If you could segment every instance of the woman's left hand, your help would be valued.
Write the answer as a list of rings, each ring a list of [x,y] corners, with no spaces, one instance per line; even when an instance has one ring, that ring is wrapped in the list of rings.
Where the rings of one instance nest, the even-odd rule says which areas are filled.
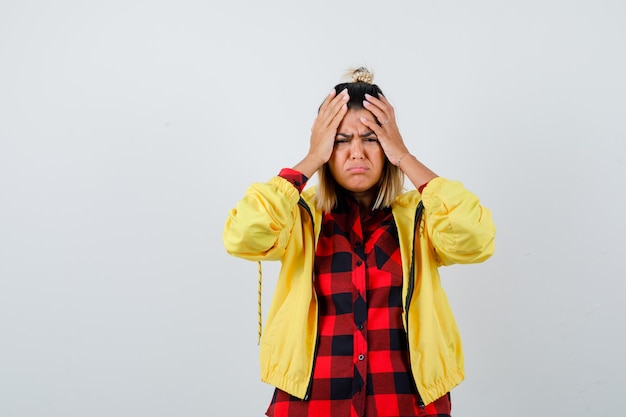
[[[369,110],[377,119],[381,125],[361,117],[361,122],[375,133],[382,148],[387,158],[392,164],[397,165],[400,158],[409,153],[408,149],[404,143],[395,119],[395,112],[393,107],[382,94],[377,98],[366,93],[364,104],[365,109]]]

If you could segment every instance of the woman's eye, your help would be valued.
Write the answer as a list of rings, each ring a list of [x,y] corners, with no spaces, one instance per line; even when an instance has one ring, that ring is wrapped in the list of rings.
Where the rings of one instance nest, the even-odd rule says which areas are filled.
[[[336,145],[347,143],[348,143],[348,140],[346,139],[336,139],[335,142]]]
[[[378,139],[375,137],[369,137],[371,138],[367,138],[366,137],[365,142],[378,142]]]

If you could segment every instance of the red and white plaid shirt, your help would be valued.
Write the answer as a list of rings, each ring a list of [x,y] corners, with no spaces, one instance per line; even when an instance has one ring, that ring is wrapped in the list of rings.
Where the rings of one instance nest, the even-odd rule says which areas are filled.
[[[402,323],[402,265],[396,225],[390,208],[364,212],[349,195],[341,197],[337,208],[323,215],[321,230],[316,250],[314,287],[319,301],[318,345],[309,399],[303,401],[277,389],[266,414],[271,417],[375,417],[450,416],[450,400],[448,395],[424,407],[418,394],[410,372],[406,336]],[[300,173],[286,169],[279,174],[302,192],[308,178]]]

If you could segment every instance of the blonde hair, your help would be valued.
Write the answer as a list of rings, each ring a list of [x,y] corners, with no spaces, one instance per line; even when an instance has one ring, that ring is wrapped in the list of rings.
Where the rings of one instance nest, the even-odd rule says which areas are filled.
[[[349,109],[359,110],[364,108],[362,104],[366,93],[377,98],[383,94],[379,87],[373,83],[373,73],[365,67],[360,67],[355,69],[351,69],[345,74],[353,81],[337,84],[334,89],[338,93],[346,88],[350,97],[348,104]],[[378,193],[373,205],[372,209],[378,209],[388,207],[404,192],[404,173],[396,166],[392,164],[389,160],[385,159],[385,164],[380,178],[377,184]],[[325,212],[330,212],[338,203],[338,195],[342,190],[331,174],[329,166],[326,162],[317,172],[319,180],[315,196],[317,208]]]

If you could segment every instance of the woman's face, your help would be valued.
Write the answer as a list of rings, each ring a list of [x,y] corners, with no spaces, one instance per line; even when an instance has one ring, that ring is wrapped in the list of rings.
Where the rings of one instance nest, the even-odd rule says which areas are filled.
[[[370,205],[377,192],[376,186],[381,177],[386,158],[375,134],[360,121],[361,116],[376,123],[375,117],[368,110],[362,109],[356,110],[352,109],[347,112],[338,128],[333,151],[328,164],[330,172],[337,183],[345,189],[353,193],[358,200],[362,197],[367,197],[366,204]]]

